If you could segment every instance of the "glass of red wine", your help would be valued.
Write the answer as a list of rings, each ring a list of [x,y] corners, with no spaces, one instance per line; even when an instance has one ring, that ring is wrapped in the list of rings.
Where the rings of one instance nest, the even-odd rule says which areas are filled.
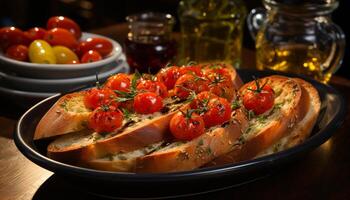
[[[148,13],[144,13],[127,16],[126,19],[129,25],[129,30],[125,44],[125,51],[128,63],[132,71],[138,70],[140,72],[149,73],[155,73],[172,61],[176,54],[176,43],[171,37],[172,28],[175,22],[174,18],[169,14],[149,12]]]

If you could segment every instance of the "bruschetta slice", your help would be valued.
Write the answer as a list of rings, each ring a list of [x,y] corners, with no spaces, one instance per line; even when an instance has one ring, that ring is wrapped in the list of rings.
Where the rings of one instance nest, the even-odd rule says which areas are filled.
[[[60,133],[65,135],[63,135],[54,140],[48,147],[48,156],[56,160],[68,163],[77,163],[95,159],[114,154],[121,154],[141,149],[153,144],[166,140],[169,134],[169,121],[179,108],[186,107],[187,104],[186,99],[182,99],[177,97],[170,97],[165,99],[164,98],[163,108],[158,112],[150,114],[142,114],[132,113],[129,117],[124,119],[121,127],[109,132],[98,132],[87,129],[87,127],[79,129],[77,128],[73,130],[79,130],[72,133]],[[234,69],[228,69],[230,78],[229,80],[232,85],[232,90],[238,89],[241,85],[241,81]],[[195,79],[200,80],[204,78],[194,75]],[[183,91],[187,91],[186,87]]]

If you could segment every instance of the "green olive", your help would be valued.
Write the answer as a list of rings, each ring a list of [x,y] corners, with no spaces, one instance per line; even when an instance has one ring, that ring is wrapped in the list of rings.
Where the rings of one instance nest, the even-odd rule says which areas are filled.
[[[43,40],[35,40],[30,44],[29,48],[28,53],[29,51],[29,58],[30,62],[34,63],[47,64],[55,64],[56,62],[56,58],[51,46],[45,41]]]

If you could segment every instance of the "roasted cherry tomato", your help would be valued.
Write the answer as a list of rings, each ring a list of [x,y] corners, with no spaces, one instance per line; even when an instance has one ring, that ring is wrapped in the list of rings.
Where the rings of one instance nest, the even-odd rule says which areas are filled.
[[[55,64],[56,62],[56,58],[51,46],[45,41],[43,40],[34,40],[30,45],[28,50],[29,52],[29,58],[30,62],[34,63],[47,64]]]
[[[71,19],[67,17],[61,16],[56,16],[49,18],[49,20],[47,22],[47,29],[60,28],[66,29],[72,33],[75,37],[76,39],[80,39],[81,35],[81,30],[78,24]]]
[[[219,74],[223,76],[229,76],[230,78],[230,73],[228,69],[226,68],[228,67],[225,67],[219,64],[215,65],[213,65],[205,67],[203,70],[204,75],[206,75],[206,76],[214,73]]]
[[[56,46],[55,46],[52,48],[56,58],[56,63],[59,64],[66,64],[79,63],[79,59],[75,53],[71,50],[68,48],[64,46],[58,46],[60,45]]]
[[[23,31],[17,28],[13,27],[4,27],[0,29],[0,45],[3,49],[7,49],[10,46],[18,44],[22,44],[27,46],[30,42],[29,38],[25,35]]]
[[[92,50],[90,50],[85,53],[83,55],[81,59],[81,63],[86,63],[95,62],[103,59],[102,58],[102,57],[98,51]]]
[[[55,45],[60,45],[65,46],[71,49],[73,49],[77,47],[78,43],[76,39],[72,33],[65,29],[61,28],[54,28],[47,31],[44,37],[44,41],[45,40],[50,44],[54,46]]]
[[[166,98],[168,95],[167,87],[161,82],[160,81],[148,80],[141,80],[139,84],[137,85],[136,89],[140,92],[153,92],[162,97],[162,98]]]
[[[7,48],[6,52],[6,56],[13,59],[20,61],[28,61],[28,47],[23,45],[14,45]]]
[[[170,67],[164,68],[159,71],[157,75],[157,79],[165,84],[168,90],[173,89],[175,84],[177,80],[180,76],[180,72],[179,70],[180,68],[176,66],[174,66]]]
[[[83,55],[85,53],[90,50],[95,50],[97,51],[104,57],[108,55],[112,52],[113,48],[113,47],[112,43],[108,40],[104,38],[89,38],[85,41],[80,42],[77,48],[77,51],[79,55]]]
[[[192,101],[190,104],[190,107],[193,109],[203,108],[207,106],[209,102],[209,100],[213,98],[217,98],[217,95],[214,94],[208,91],[204,91],[200,93],[196,95],[196,96]]]
[[[91,115],[89,119],[88,126],[95,131],[99,133],[102,133],[111,132],[120,127],[121,127],[123,120],[123,114],[120,110],[113,106],[109,106],[103,105],[102,106],[95,109]]]
[[[272,88],[268,85],[264,84],[265,85],[261,86],[257,79],[254,86],[249,87],[247,88],[243,96],[243,103],[244,107],[248,110],[251,110],[257,115],[261,114],[269,110],[273,107],[274,103],[274,92]]]
[[[40,39],[44,39],[45,33],[46,35],[46,30],[42,28],[38,27],[33,27],[35,28],[32,28],[24,32],[24,33],[30,40],[31,41],[37,40]]]
[[[190,111],[186,111],[185,113],[179,112],[175,114],[172,118],[170,122],[170,130],[172,134],[176,139],[183,140],[191,140],[203,134],[205,130],[205,126],[202,117],[195,113]]]
[[[235,95],[235,90],[233,82],[230,76],[226,74],[216,73],[217,72],[212,71],[212,73],[206,75],[206,77],[209,81],[209,91],[215,94],[220,97],[226,98],[227,100],[232,101]]]
[[[232,110],[229,102],[224,98],[217,97],[219,98],[212,98],[208,103],[207,107],[207,111],[202,115],[206,128],[212,127],[213,126],[220,125],[230,120]]]
[[[205,78],[197,76],[193,74],[184,74],[176,81],[174,91],[175,95],[181,99],[187,99],[191,92],[193,92],[197,94],[203,91],[207,91],[209,89],[208,86],[208,82]]]
[[[160,96],[155,93],[151,92],[143,92],[145,93],[140,93],[135,96],[134,101],[134,109],[136,113],[143,114],[152,114],[152,113],[160,111],[163,106],[163,100]]]
[[[198,76],[203,76],[202,70],[201,66],[195,65],[191,65],[187,66],[184,66],[180,67],[180,76],[184,74],[191,73],[193,73]]]
[[[113,105],[114,107],[118,107],[118,103],[116,100],[116,94],[111,89],[105,88],[101,89],[95,88],[91,88],[87,93],[84,98],[84,103],[86,107],[93,110],[100,106],[105,105]]]
[[[125,92],[129,92],[130,90],[131,83],[131,79],[130,79],[129,75],[121,73],[114,75],[108,78],[108,79],[106,82],[105,87],[109,88],[113,90],[116,90]]]

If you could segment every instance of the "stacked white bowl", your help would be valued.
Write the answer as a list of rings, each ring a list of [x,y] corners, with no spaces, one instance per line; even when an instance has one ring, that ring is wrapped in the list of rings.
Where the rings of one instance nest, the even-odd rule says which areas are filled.
[[[83,40],[90,37],[103,37],[111,41],[114,47],[110,55],[102,60],[90,63],[78,64],[40,64],[17,61],[6,57],[0,52],[0,96],[8,99],[12,99],[18,103],[24,102],[23,104],[33,103],[58,93],[63,93],[71,91],[75,89],[93,85],[96,81],[96,74],[100,82],[102,82],[112,75],[118,73],[129,73],[129,67],[126,61],[120,44],[110,39],[103,36],[89,33],[83,33],[82,38]]]

